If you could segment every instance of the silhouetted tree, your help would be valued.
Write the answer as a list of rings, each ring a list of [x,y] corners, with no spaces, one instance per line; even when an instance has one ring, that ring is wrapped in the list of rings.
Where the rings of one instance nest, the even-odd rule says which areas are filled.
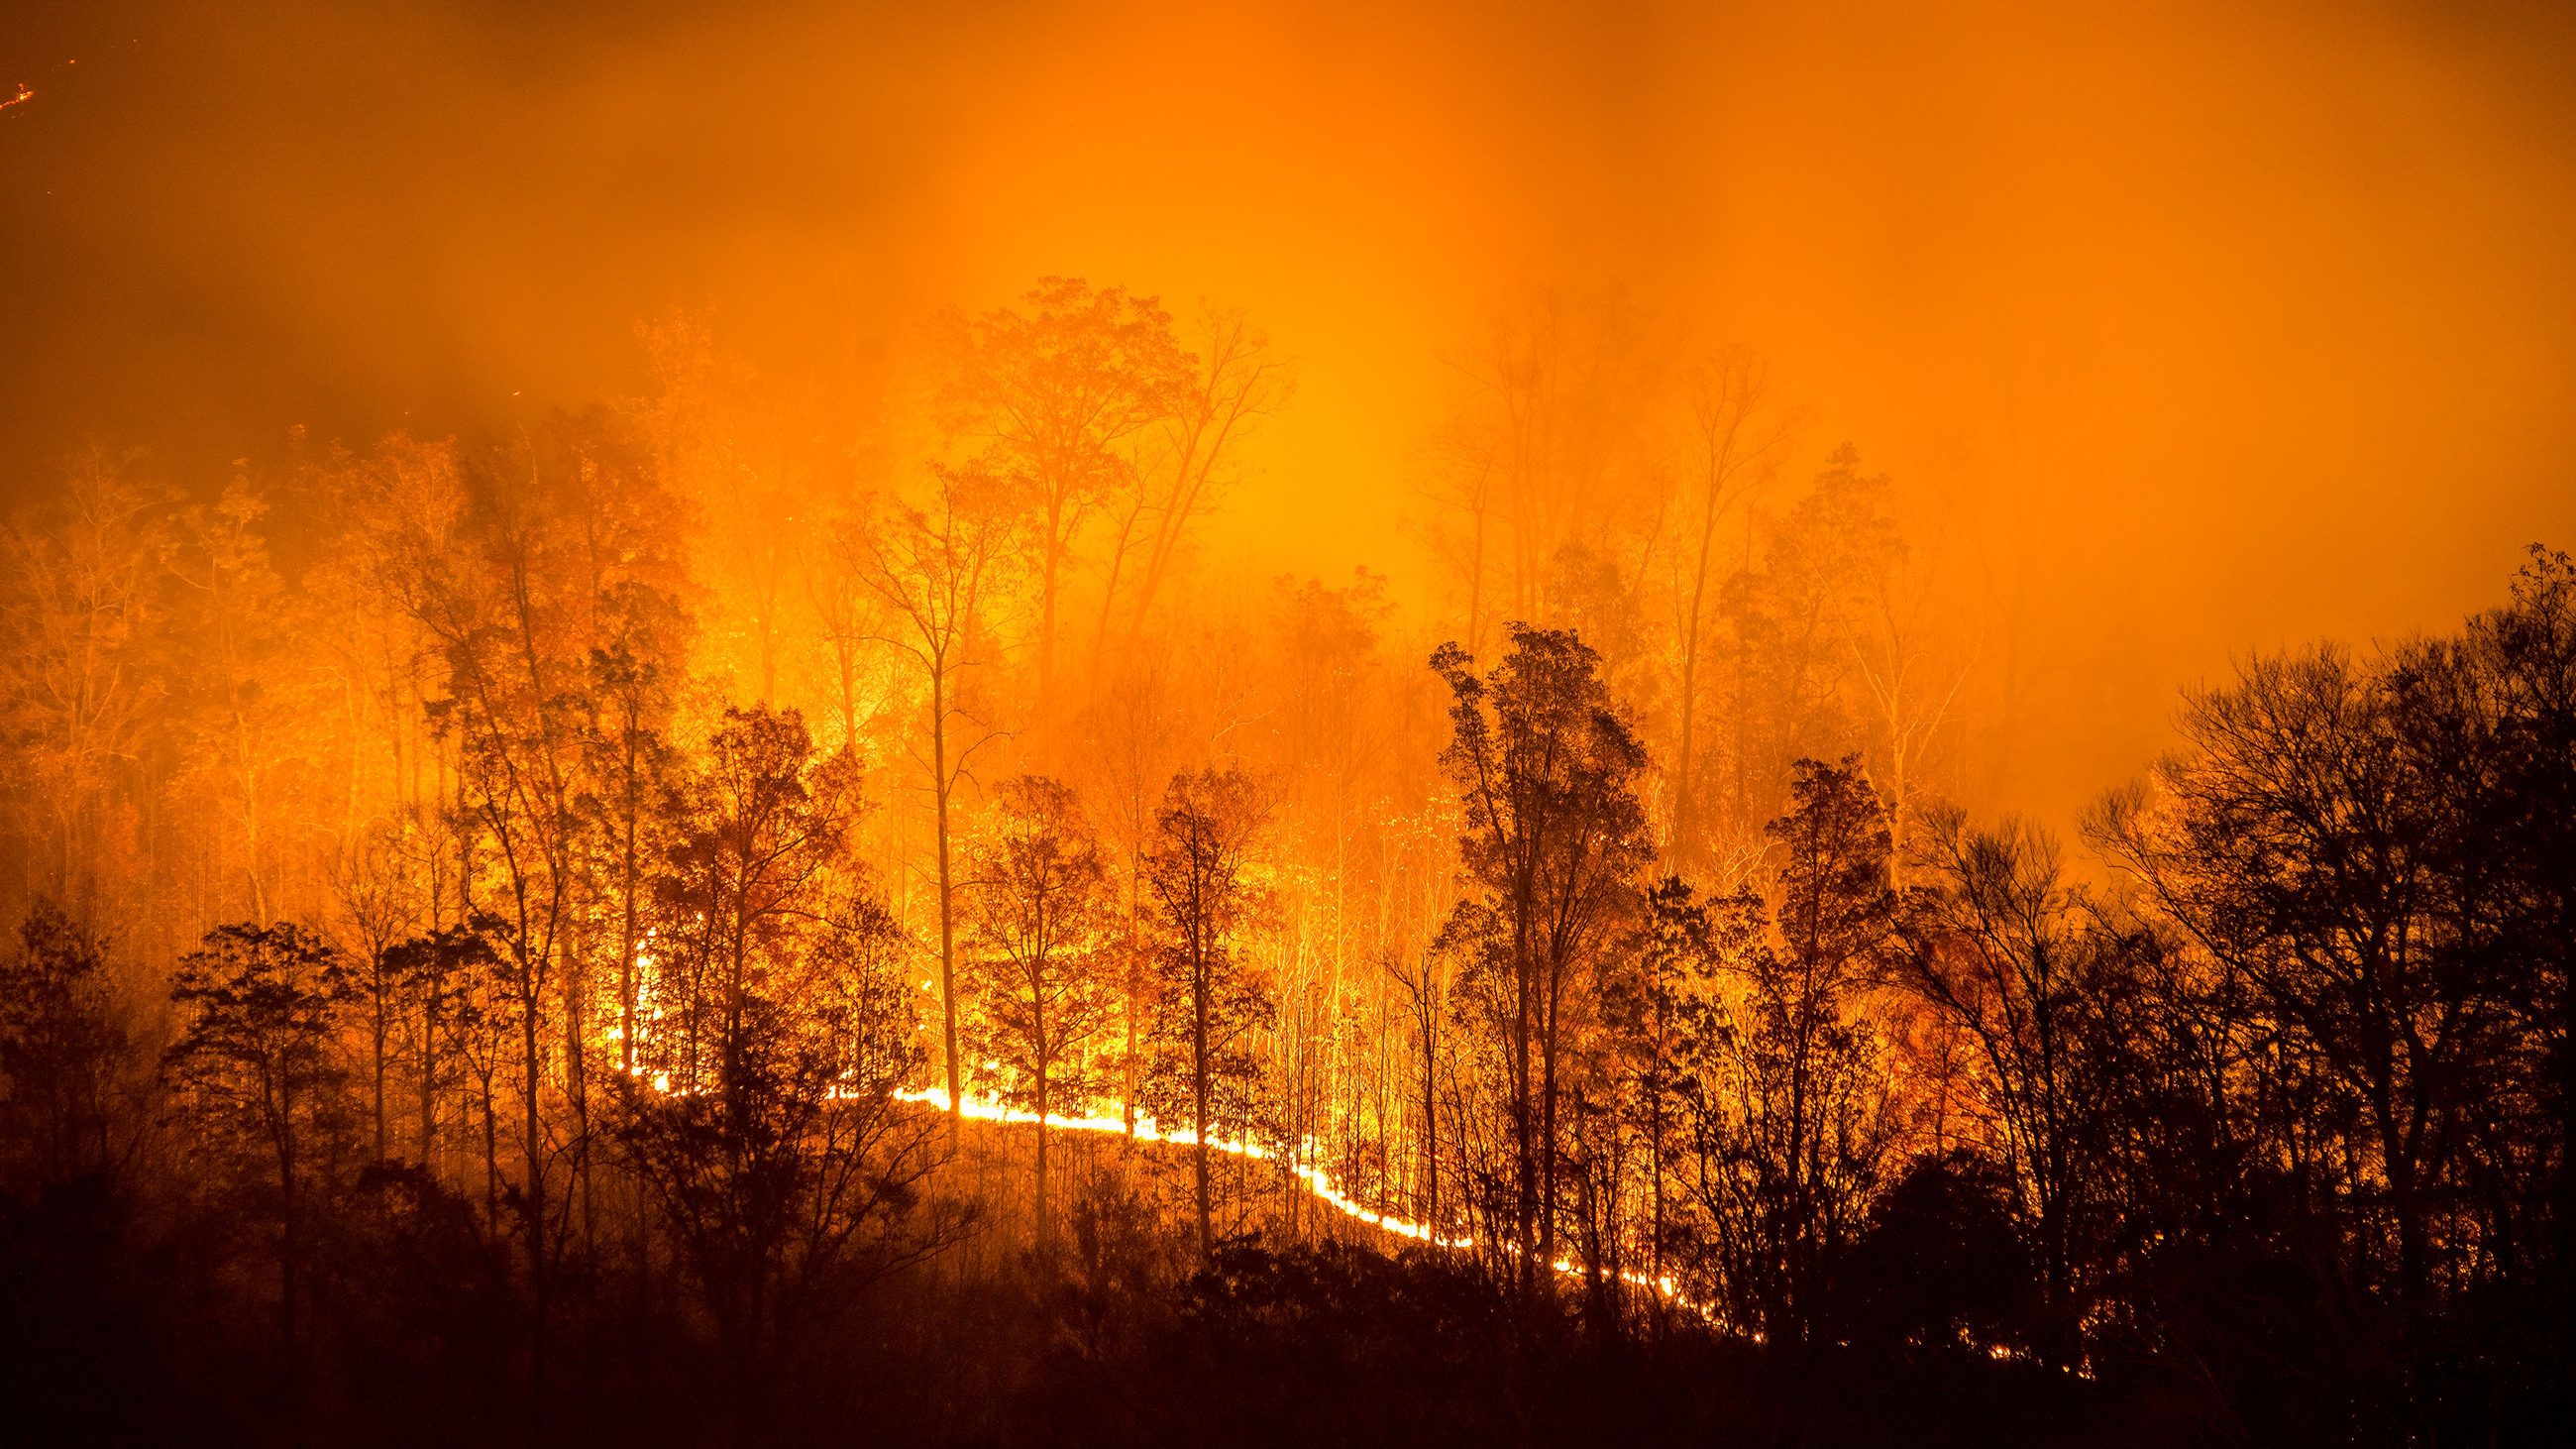
[[[956,963],[955,795],[973,754],[993,736],[967,704],[965,675],[979,660],[984,612],[999,589],[1011,527],[994,479],[982,472],[932,469],[933,494],[923,508],[892,501],[874,516],[844,529],[837,545],[889,612],[887,642],[918,666],[926,695],[927,753],[916,757],[927,778],[934,807],[944,1063],[953,1121],[964,1105]]]
[[[1768,912],[1749,894],[1725,905],[1713,930],[1728,989],[1690,999],[1677,1086],[1693,1157],[1688,1171],[1703,1220],[1711,1234],[1712,1282],[1732,1319],[1782,1340],[1808,1339],[1828,1319],[1834,1272],[1872,1202],[1893,1131],[1885,1070],[1867,999],[1883,967],[1895,924],[1885,815],[1854,759],[1836,765],[1799,761],[1792,786],[1792,810],[1767,828],[1777,853],[1775,902]]]
[[[968,961],[980,1012],[972,1038],[979,1058],[1000,1063],[1002,1099],[1035,1113],[1035,1238],[1042,1253],[1051,1245],[1047,1114],[1090,1099],[1086,1047],[1113,1017],[1115,994],[1106,956],[1106,880],[1096,840],[1073,792],[1058,781],[1022,775],[1001,786],[993,829],[970,853]]]
[[[2078,1036],[2093,1024],[2084,999],[2099,988],[2100,956],[2121,952],[2125,943],[2099,929],[2081,893],[2065,884],[2055,842],[2036,829],[2013,819],[1992,830],[1972,830],[1961,813],[1944,810],[1928,816],[1915,844],[1924,879],[1908,894],[1902,949],[1895,954],[1905,984],[1965,1034],[1977,1057],[1978,1103],[1994,1129],[1995,1147],[2035,1227],[2044,1300],[2070,1336],[2076,1317],[2076,1218],[2094,1166],[2084,1160],[2086,1105]],[[2063,1336],[2049,1348],[2062,1356],[2072,1339]]]
[[[1442,761],[1464,809],[1460,852],[1473,891],[1443,928],[1444,947],[1464,957],[1469,989],[1502,1050],[1516,1179],[1511,1221],[1525,1288],[1557,1256],[1559,1063],[1572,1017],[1568,999],[1600,954],[1616,947],[1637,905],[1636,883],[1652,852],[1635,783],[1647,764],[1645,752],[1599,678],[1597,656],[1572,633],[1513,626],[1510,652],[1484,679],[1455,645],[1442,646],[1431,662],[1453,692],[1452,737]]]
[[[1004,308],[958,327],[959,367],[950,398],[966,433],[986,440],[983,466],[1017,492],[1034,523],[1024,534],[1038,588],[1037,693],[1042,704],[1052,696],[1060,585],[1078,532],[1090,514],[1111,496],[1136,487],[1136,448],[1145,433],[1188,396],[1199,419],[1188,435],[1213,450],[1221,439],[1207,430],[1237,419],[1208,417],[1219,409],[1240,412],[1243,385],[1221,370],[1206,385],[1227,394],[1200,399],[1182,392],[1191,368],[1173,338],[1170,318],[1156,300],[1070,278],[1043,278],[1026,298],[1027,312]],[[1176,495],[1182,513],[1164,512],[1176,538],[1195,502]],[[1193,490],[1205,481],[1186,460],[1176,490]]]
[[[660,895],[669,929],[658,934],[649,990],[656,1020],[639,1045],[639,1076],[621,1079],[617,1137],[624,1162],[652,1191],[736,1381],[743,1413],[762,1403],[772,1373],[802,1347],[802,1334],[847,1308],[850,1297],[942,1241],[944,1222],[915,1216],[920,1181],[937,1165],[929,1128],[889,1095],[919,1068],[920,1055],[901,966],[905,940],[847,856],[847,834],[858,805],[850,755],[817,760],[798,714],[731,709],[710,741],[684,839]]]
[[[0,1183],[25,1192],[61,1186],[118,1168],[137,1128],[134,1111],[141,1084],[134,1076],[130,1036],[108,975],[106,945],[48,900],[39,900],[19,928],[16,948],[0,958]]]
[[[1199,1245],[1203,1257],[1214,1248],[1209,1138],[1224,1126],[1243,1133],[1252,1125],[1240,1097],[1258,1075],[1247,1037],[1268,1024],[1273,1008],[1268,994],[1239,959],[1237,937],[1260,902],[1247,870],[1266,813],[1255,784],[1238,770],[1206,770],[1173,777],[1144,864],[1163,934],[1158,964],[1164,994],[1154,1029],[1155,1063],[1147,1092],[1158,1107],[1177,1105],[1186,1109],[1193,1133],[1193,1186]]]
[[[2426,772],[2384,674],[2332,648],[2251,662],[2235,685],[2194,696],[2183,722],[2194,749],[2158,769],[2158,797],[2126,796],[2107,818],[2107,841],[2193,942],[2253,984],[2276,1040],[2274,1063],[2307,1126],[2337,1143],[2328,1181],[2357,1228],[2355,1273],[2389,1286],[2402,1306],[2426,1307],[2451,1255],[2467,1247],[2438,1240],[2473,1115],[2509,1092],[2516,993],[2505,964],[2446,877],[2447,816],[2457,804]]]
[[[245,1189],[259,1214],[275,1220],[280,1332],[291,1346],[299,1341],[299,1277],[306,1251],[306,1219],[311,1203],[329,1190],[319,1179],[349,1125],[335,1038],[350,986],[349,963],[333,944],[297,925],[216,927],[180,964],[170,994],[185,1018],[182,1033],[168,1052],[181,1110],[197,1128],[199,1145],[224,1176]]]

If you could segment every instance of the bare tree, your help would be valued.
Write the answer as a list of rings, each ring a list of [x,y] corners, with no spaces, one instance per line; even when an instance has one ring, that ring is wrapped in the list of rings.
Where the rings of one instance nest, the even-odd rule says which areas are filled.
[[[1992,830],[1972,829],[1954,808],[1929,815],[1915,847],[1926,879],[1908,893],[1898,961],[1905,984],[1965,1034],[1977,1055],[1987,1117],[1998,1130],[2004,1159],[2035,1221],[2047,1307],[2072,1323],[2073,1225],[2084,1112],[2079,1047],[2093,960],[2106,946],[2082,892],[2066,884],[2056,842],[2024,822],[2008,819]]]
[[[1668,773],[1672,852],[1686,870],[1702,861],[1702,825],[1697,790],[1701,745],[1698,728],[1706,638],[1714,604],[1713,587],[1725,581],[1718,564],[1720,526],[1772,479],[1796,420],[1768,406],[1767,376],[1756,358],[1732,349],[1703,362],[1691,375],[1693,442],[1691,465],[1681,482],[1686,494],[1679,525],[1683,549],[1675,553],[1672,594],[1679,659],[1677,749]]]
[[[998,576],[1012,532],[990,476],[933,466],[931,495],[920,508],[889,499],[865,522],[843,527],[836,541],[849,564],[890,612],[888,627],[879,638],[917,664],[926,694],[927,753],[915,756],[926,776],[934,805],[945,1072],[953,1120],[962,1120],[963,1098],[956,971],[956,883],[953,832],[954,799],[972,756],[994,734],[967,706],[963,676],[978,663],[984,612],[1001,581]]]
[[[1271,355],[1267,335],[1251,325],[1242,311],[1204,308],[1199,324],[1200,354],[1187,355],[1167,391],[1168,406],[1158,422],[1160,465],[1137,481],[1134,505],[1146,523],[1140,543],[1145,555],[1127,632],[1131,648],[1143,633],[1158,594],[1169,579],[1192,524],[1214,509],[1240,451],[1263,419],[1285,405],[1295,385],[1286,365]],[[1129,530],[1123,528],[1118,547],[1112,549],[1102,620],[1115,601]]]
[[[1441,953],[1427,950],[1409,958],[1390,955],[1382,967],[1400,993],[1413,1036],[1415,1081],[1411,1084],[1420,1094],[1416,1110],[1420,1137],[1415,1209],[1421,1222],[1437,1232],[1442,1222],[1439,1192],[1440,1158],[1438,1069],[1444,1045],[1443,1030],[1450,1013],[1446,961]]]

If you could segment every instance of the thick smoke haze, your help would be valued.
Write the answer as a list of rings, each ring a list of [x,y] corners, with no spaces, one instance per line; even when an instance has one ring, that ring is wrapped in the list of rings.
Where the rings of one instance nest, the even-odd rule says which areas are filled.
[[[0,114],[0,486],[16,502],[59,486],[63,459],[91,435],[143,446],[154,474],[193,490],[284,453],[293,426],[322,438],[491,430],[645,385],[636,321],[711,301],[726,345],[865,414],[920,326],[941,307],[991,308],[1049,273],[1249,309],[1299,367],[1296,403],[1271,425],[1211,544],[1259,573],[1384,570],[1405,598],[1427,587],[1409,500],[1456,371],[1498,309],[1531,295],[1620,296],[1674,353],[1739,342],[1770,362],[1776,395],[1804,409],[1792,484],[1846,440],[1898,483],[1911,544],[1977,649],[1999,746],[1991,801],[2061,818],[2163,747],[2175,689],[2223,671],[2229,656],[2314,636],[2385,637],[2443,625],[2492,600],[2525,543],[2575,536],[2576,43],[2548,6],[2161,6],[2096,20],[2053,7],[1563,7],[368,5],[15,6],[0,24],[0,93],[35,92]]]

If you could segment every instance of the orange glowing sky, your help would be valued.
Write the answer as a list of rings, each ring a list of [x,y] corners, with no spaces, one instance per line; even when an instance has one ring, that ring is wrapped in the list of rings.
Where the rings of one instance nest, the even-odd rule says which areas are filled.
[[[0,473],[25,498],[86,430],[142,438],[181,477],[275,451],[292,423],[330,434],[472,427],[638,385],[630,324],[673,303],[717,298],[729,340],[769,368],[834,381],[855,398],[933,308],[998,304],[1044,272],[1247,306],[1300,365],[1302,383],[1223,528],[1257,569],[1417,568],[1401,515],[1422,440],[1483,317],[1514,295],[1618,289],[1690,345],[1747,343],[1810,414],[1800,470],[1846,438],[1904,487],[1916,547],[1939,554],[1953,608],[2020,623],[2034,723],[2012,798],[2061,815],[2158,747],[2174,690],[2252,646],[2439,626],[2498,595],[2525,542],[2576,538],[2576,42],[2543,6],[2149,6],[2101,20],[2057,6],[764,6],[411,4],[234,14],[230,5],[61,6],[0,24],[0,87],[40,93],[1,117]]]

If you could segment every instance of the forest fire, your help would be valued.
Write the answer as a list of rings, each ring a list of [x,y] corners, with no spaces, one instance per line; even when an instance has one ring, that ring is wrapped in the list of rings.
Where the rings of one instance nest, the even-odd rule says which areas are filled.
[[[1290,1156],[1289,1168],[1315,1199],[1360,1222],[1404,1238],[1444,1248],[1468,1249],[1476,1245],[1470,1237],[1441,1235],[1428,1226],[1369,1208],[1338,1188],[1328,1172],[1304,1158],[1313,1151],[1310,1141],[1302,1152]],[[1187,1126],[1164,1128],[1149,1114],[1090,1114],[1074,1116],[1051,1112],[1042,1119],[1051,1130],[1107,1134],[1142,1142],[1195,1146],[1199,1140],[1196,1130]],[[1016,1108],[992,1098],[967,1095],[958,1111],[969,1120],[1031,1126],[1041,1120],[1035,1111]],[[1256,1142],[1211,1132],[1206,1140],[1209,1150],[1249,1160],[1270,1160],[1278,1154]],[[933,1087],[915,1090],[898,1089],[891,1094],[896,1100],[930,1105],[945,1113],[951,1104],[944,1088]],[[1559,1263],[1559,1272],[1581,1272],[1575,1264]],[[1672,1287],[1667,1279],[1660,1285],[1668,1294]]]
[[[1439,1233],[1431,1226],[1372,1209],[1338,1188],[1328,1171],[1306,1159],[1313,1153],[1311,1140],[1287,1164],[1310,1196],[1355,1221],[1404,1239],[1439,1248],[1466,1251],[1478,1246],[1472,1237]],[[1043,1119],[1049,1130],[1107,1134],[1140,1142],[1195,1146],[1199,1136],[1191,1127],[1163,1128],[1150,1115],[1096,1114],[1073,1116],[1050,1112]],[[1035,1125],[1041,1118],[1033,1111],[1016,1108],[992,1098],[967,1095],[958,1111],[965,1119],[1011,1125]],[[1671,1276],[1654,1276],[1632,1270],[1613,1270],[1612,1275],[1627,1285],[1652,1292],[1675,1306],[1705,1315],[1708,1308],[1685,1295]],[[1249,1160],[1270,1160],[1278,1154],[1257,1142],[1211,1133],[1206,1142],[1211,1151]],[[951,1102],[944,1088],[896,1089],[892,1098],[948,1111]],[[1595,1270],[1580,1262],[1559,1257],[1549,1266],[1560,1276],[1580,1278]],[[1505,1254],[1517,1253],[1517,1244],[1498,1245]],[[2009,1349],[1998,1345],[1995,1356],[2008,1356]]]
[[[2576,17],[2527,6],[2067,7],[1284,0],[666,5],[33,0],[0,29],[0,1439],[0,1443],[1064,1445],[2429,1445],[2552,1442],[2576,1416],[2576,570]]]

